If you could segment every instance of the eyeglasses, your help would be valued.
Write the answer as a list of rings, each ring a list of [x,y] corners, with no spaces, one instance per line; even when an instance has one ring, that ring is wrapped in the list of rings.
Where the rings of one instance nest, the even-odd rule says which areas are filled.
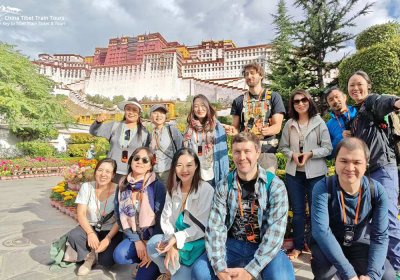
[[[300,99],[294,99],[293,101],[294,105],[300,105],[298,104],[302,103],[304,104],[309,102],[309,101],[306,97],[304,97]]]
[[[143,164],[148,164],[150,161],[151,160],[147,157],[145,157],[141,158],[141,157],[137,155],[138,156],[136,156],[132,159],[136,162],[140,161],[141,160]]]
[[[101,169],[97,169],[96,173],[104,173],[108,175],[112,174],[114,172],[110,170],[103,169],[99,168]]]
[[[125,140],[128,141],[130,140],[130,130],[125,130]]]

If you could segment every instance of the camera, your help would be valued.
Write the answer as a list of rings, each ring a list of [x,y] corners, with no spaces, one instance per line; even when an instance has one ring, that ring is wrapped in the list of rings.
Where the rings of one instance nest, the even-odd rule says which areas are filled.
[[[254,117],[253,117],[249,118],[249,119],[247,123],[247,127],[248,131],[251,131],[252,127],[253,128],[255,120]]]
[[[97,220],[97,223],[95,225],[95,230],[98,232],[100,232],[102,227],[103,226],[105,217],[103,215],[98,222]]]
[[[354,226],[352,225],[345,225],[345,231],[344,235],[343,246],[347,246],[347,247],[351,246],[354,238]]]

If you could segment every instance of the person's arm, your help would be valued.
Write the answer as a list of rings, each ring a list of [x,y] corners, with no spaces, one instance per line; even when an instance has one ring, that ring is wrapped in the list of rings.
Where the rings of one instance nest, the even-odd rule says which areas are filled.
[[[263,136],[273,136],[279,134],[282,128],[283,118],[284,120],[284,115],[281,113],[276,113],[271,117],[270,124],[269,126],[263,126],[261,131]]]
[[[267,216],[266,226],[266,230],[262,237],[259,247],[256,251],[253,259],[245,266],[245,270],[251,274],[255,279],[277,254],[279,251],[283,243],[284,236],[286,229],[288,209],[289,205],[287,196],[287,192],[284,183],[277,177],[275,177],[270,185],[270,189],[267,206],[269,207],[265,211],[264,216]]]
[[[211,206],[211,208],[205,235],[205,241],[208,258],[213,269],[216,274],[223,271],[227,268],[227,264],[225,260],[226,253],[226,249],[227,229],[225,222],[227,214],[227,204],[228,188],[227,177],[216,186],[216,187]]]
[[[225,131],[223,127],[219,121],[217,120],[215,133],[214,152],[213,158],[214,162],[214,172],[215,184],[216,184],[229,173],[229,161],[228,152],[227,137]]]
[[[328,129],[326,125],[321,118],[320,127],[319,131],[320,135],[319,137],[321,141],[321,143],[319,147],[312,149],[312,158],[323,158],[331,154],[333,149],[332,146]]]
[[[367,98],[365,102],[366,109],[369,110],[373,109],[372,110],[374,117],[375,120],[383,120],[386,115],[396,110],[400,104],[400,100],[399,97],[390,95],[384,95],[372,94],[367,97]]]
[[[115,122],[107,122],[109,123],[99,122],[95,121],[90,127],[89,132],[90,134],[95,136],[102,137],[106,138],[107,140],[110,139],[112,133],[113,127]],[[116,126],[118,125],[116,124],[115,124]]]
[[[172,142],[173,140],[175,144],[177,150],[180,150],[183,146],[183,137],[179,130],[174,126],[170,126],[172,133],[171,133],[173,136]]]
[[[210,185],[204,186],[206,185],[202,185],[198,188],[206,188],[208,189],[199,190],[199,196],[198,205],[193,205],[197,212],[189,211],[196,219],[206,226],[208,221],[209,214],[210,212],[212,199],[214,191]],[[196,240],[204,237],[204,233],[194,222],[190,222],[191,226],[181,231],[175,232],[174,235],[176,240],[176,244],[178,249],[183,249],[185,242],[190,241]],[[189,219],[185,217],[185,220]]]
[[[117,223],[114,223],[111,229],[107,235],[101,240],[99,245],[97,249],[96,248],[96,253],[99,253],[105,251],[108,247],[111,242],[112,238],[118,233],[119,229],[119,227]]]
[[[311,224],[312,235],[321,250],[330,263],[332,263],[338,271],[342,278],[349,279],[357,275],[353,267],[345,256],[338,242],[332,232],[329,225],[329,220],[330,218],[328,208],[328,192],[326,182],[327,179],[319,181],[314,187],[312,194]],[[332,195],[331,199],[336,199],[334,195]],[[334,209],[334,211],[340,211],[340,209]]]
[[[172,235],[175,231],[174,225],[171,223],[174,222],[170,220],[172,216],[172,199],[168,192],[166,195],[166,197],[164,207],[162,212],[160,220],[162,231],[167,235]]]
[[[386,257],[387,250],[389,242],[388,231],[388,198],[385,189],[378,181],[373,181],[376,186],[375,190],[375,194],[376,198],[370,198],[375,200],[375,205],[373,211],[371,227],[370,238],[370,244],[368,260],[368,266],[367,275],[372,279],[381,279],[384,271],[382,270]]]
[[[290,133],[290,128],[292,121],[292,119],[289,119],[286,123],[282,131],[282,134],[280,139],[279,148],[283,154],[287,157],[287,158],[289,162],[292,158],[293,152],[290,146],[290,139],[289,135]]]
[[[161,215],[165,204],[166,194],[166,190],[164,184],[160,181],[159,180],[155,182],[154,189],[154,200],[155,198],[154,205],[155,221],[155,225],[153,231],[153,235],[157,234],[161,234],[163,232],[161,228]]]

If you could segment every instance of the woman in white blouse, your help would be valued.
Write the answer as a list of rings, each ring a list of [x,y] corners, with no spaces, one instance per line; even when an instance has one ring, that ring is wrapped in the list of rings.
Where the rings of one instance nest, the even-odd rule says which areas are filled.
[[[200,162],[198,157],[194,151],[187,148],[183,148],[176,153],[172,161],[170,174],[168,179],[166,200],[161,219],[161,225],[164,235],[157,235],[152,237],[149,241],[147,247],[148,253],[150,257],[158,266],[162,274],[160,279],[168,279],[172,274],[172,279],[191,279],[191,266],[197,258],[205,252],[204,239],[204,230],[207,223],[214,191],[213,187],[208,183],[202,180],[200,174]]]
[[[88,275],[96,261],[96,252],[98,255],[98,264],[105,266],[110,266],[114,264],[113,255],[114,248],[122,241],[122,233],[118,231],[118,226],[113,215],[114,211],[114,196],[116,185],[111,181],[117,170],[117,164],[113,159],[107,158],[99,161],[95,169],[95,182],[91,182],[83,183],[76,199],[77,206],[78,226],[71,230],[68,234],[68,241],[73,249],[77,252],[77,262],[85,261],[78,270],[77,275]]]

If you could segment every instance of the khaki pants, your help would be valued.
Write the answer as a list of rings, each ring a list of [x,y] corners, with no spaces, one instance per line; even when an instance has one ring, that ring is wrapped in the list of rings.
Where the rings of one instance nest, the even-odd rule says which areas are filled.
[[[275,173],[278,168],[277,159],[276,155],[273,153],[261,153],[259,159],[258,158],[258,163],[266,170],[268,170],[274,173]]]

